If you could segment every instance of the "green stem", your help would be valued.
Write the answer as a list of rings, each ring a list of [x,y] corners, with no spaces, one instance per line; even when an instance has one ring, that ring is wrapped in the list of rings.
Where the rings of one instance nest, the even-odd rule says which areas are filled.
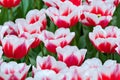
[[[99,53],[99,50],[96,54],[96,57],[99,58],[100,51]]]
[[[11,14],[7,14],[9,15],[9,20],[13,20],[13,12],[12,8],[9,9],[10,13]]]
[[[44,54],[43,48],[43,44],[40,45],[42,56],[46,56]]]
[[[27,56],[26,54],[25,59],[26,64],[28,64],[29,60],[28,54]]]

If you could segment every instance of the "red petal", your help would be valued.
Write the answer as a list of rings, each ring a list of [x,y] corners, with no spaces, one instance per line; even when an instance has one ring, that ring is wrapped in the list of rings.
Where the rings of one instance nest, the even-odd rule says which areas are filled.
[[[22,58],[27,54],[28,50],[25,44],[26,43],[24,43],[20,45],[15,49],[14,54],[14,58],[17,59],[21,59]]]
[[[13,58],[13,46],[8,42],[6,42],[6,43],[3,47],[4,54],[8,57],[11,58]]]
[[[78,61],[79,62],[76,56],[72,55],[70,55],[70,56],[66,58],[64,62],[66,63],[68,67],[73,66],[73,65],[78,66],[79,65]]]

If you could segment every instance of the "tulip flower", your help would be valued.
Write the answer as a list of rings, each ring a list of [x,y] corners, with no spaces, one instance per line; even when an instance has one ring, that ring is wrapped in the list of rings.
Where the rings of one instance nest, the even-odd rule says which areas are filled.
[[[56,7],[51,7],[46,10],[46,12],[47,14],[57,27],[62,28],[60,27],[69,28],[75,25],[78,21],[78,8],[69,1],[66,1],[60,5],[59,9],[55,8]]]
[[[42,31],[41,35],[39,36],[40,40],[44,42],[45,46],[47,49],[49,51],[53,53],[57,52],[56,51],[56,48],[60,46],[63,47],[69,44],[70,44],[70,43],[74,37],[75,35],[75,33],[74,32],[70,32],[70,30],[68,29],[62,28],[60,28],[56,30],[55,34],[53,34],[53,33],[46,30]]]
[[[102,70],[101,68],[101,73],[102,77],[101,75],[102,79],[100,80],[118,80],[118,78],[117,78],[120,67],[118,66],[117,65],[116,61],[110,60],[109,60],[105,61],[105,63],[103,65]],[[119,75],[120,77],[120,74]]]
[[[80,50],[75,46],[66,46],[62,48],[60,47],[59,46],[56,50],[58,55],[58,60],[61,61],[62,61],[67,64],[68,67],[73,66],[80,66],[84,60],[85,56],[85,55],[87,51],[86,49],[80,49]]]
[[[40,32],[46,28],[46,20],[45,11],[46,10],[42,9],[40,11],[36,9],[29,11],[26,16],[26,19],[20,18],[21,19],[16,19],[16,22],[15,20],[16,24],[21,25],[22,29],[26,32],[29,32],[31,34],[38,33],[42,33]]]
[[[20,59],[24,57],[26,55],[27,55],[28,52],[33,41],[33,39],[30,39],[28,40],[24,38],[20,38],[16,36],[12,35],[8,35],[2,39],[2,45],[5,56],[10,57],[8,58]]]
[[[108,25],[111,20],[116,7],[109,4],[105,4],[104,2],[97,0],[99,1],[95,1],[93,2],[89,5],[83,5],[82,8],[83,8],[81,12],[81,8],[79,11],[79,21],[85,25],[90,27],[90,26],[94,27],[95,26],[100,25],[104,28]]]
[[[18,6],[20,4],[21,0],[0,0],[0,5],[7,8],[10,8]]]
[[[66,1],[69,1],[73,3],[74,5],[79,6],[82,4],[82,0],[43,0],[45,4],[49,7],[54,7],[59,8],[62,3]]]
[[[71,66],[73,67],[63,69],[63,70],[59,72],[58,77],[60,80],[83,80],[81,74],[82,74],[79,69],[79,67],[75,66]]]
[[[15,62],[12,61],[8,63],[4,62],[0,65],[0,80],[25,80],[25,79],[27,75],[27,73],[30,67],[30,65],[28,66],[24,63],[20,63],[18,64]]]
[[[40,43],[41,42],[39,38],[38,37],[38,36],[42,31],[43,30],[46,28],[46,21],[45,10],[43,9],[39,11],[39,10],[36,9],[29,11],[26,16],[26,19],[18,19],[17,18],[16,23],[18,26],[18,30],[21,37],[22,34],[22,37],[24,33],[24,38],[26,33],[30,35],[28,36],[26,34],[26,38],[29,38],[27,37],[31,36],[34,38],[34,41],[31,46],[33,48],[37,47]]]
[[[95,58],[91,58],[93,59],[89,59],[85,60],[85,61],[79,69],[80,70],[82,74],[81,75],[83,79],[81,80],[100,80],[101,78],[101,73],[102,63],[99,59]],[[93,76],[93,74],[94,74],[94,75]]]
[[[94,28],[93,32],[90,32],[89,35],[90,40],[97,50],[98,50],[103,53],[106,53],[111,54],[115,52],[115,49],[117,46],[116,42],[118,37],[119,37],[120,31],[117,27],[113,26],[109,26],[104,29],[101,28],[101,26],[98,26],[94,27]]]
[[[56,61],[54,57],[50,56],[44,57],[43,58],[39,56],[37,58],[37,66],[36,67],[38,68],[35,68],[37,69],[33,68],[33,73],[37,71],[36,70],[48,70],[46,69],[51,70],[52,70],[57,73],[61,71],[63,69],[67,67],[66,64],[60,61]]]

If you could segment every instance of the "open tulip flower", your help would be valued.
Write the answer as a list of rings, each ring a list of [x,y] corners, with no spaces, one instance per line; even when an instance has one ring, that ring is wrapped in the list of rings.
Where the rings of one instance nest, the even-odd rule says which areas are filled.
[[[15,22],[19,25],[21,25],[24,31],[27,32],[32,33],[30,34],[37,33],[42,33],[40,32],[46,28],[46,22],[45,9],[40,10],[40,11],[36,9],[29,11],[26,16],[26,19],[21,19],[23,18],[19,19],[15,19],[17,20]]]
[[[60,28],[61,27],[68,28],[74,26],[78,21],[78,11],[77,13],[78,9],[78,8],[69,1],[66,1],[60,5],[59,9],[55,8],[56,7],[51,7],[46,10],[46,12],[47,14],[54,23],[56,25],[58,25],[56,26]]]
[[[56,49],[58,56],[58,60],[61,61],[62,61],[67,64],[68,67],[73,66],[80,66],[84,60],[85,56],[85,55],[87,51],[86,49],[82,49],[80,50],[75,46],[66,46],[63,48],[59,47]]]
[[[25,80],[26,77],[29,69],[30,68],[30,64],[28,67],[25,63],[21,63],[17,64],[18,63],[11,61],[13,62],[5,63],[7,62],[3,62],[0,66],[0,80]]]
[[[56,48],[60,46],[63,47],[69,44],[70,44],[70,43],[74,37],[75,35],[75,33],[74,32],[70,32],[70,30],[68,29],[62,28],[60,28],[56,30],[55,34],[53,34],[53,33],[46,30],[42,31],[41,35],[39,37],[41,40],[42,41],[44,42],[45,46],[47,49],[49,51],[53,53],[57,52],[56,51]]]
[[[33,39],[30,39],[28,40],[24,38],[20,38],[16,36],[12,35],[8,35],[2,39],[2,45],[4,53],[7,57],[16,59],[20,59],[24,57],[28,52],[33,41]]]
[[[80,9],[79,12],[80,10],[79,17],[79,21],[85,25],[91,27],[89,26],[95,27],[93,26],[101,25],[103,28],[107,26],[111,20],[116,7],[110,4],[105,4],[104,2],[97,0],[99,1],[95,1],[90,4],[91,5],[85,5],[81,6],[83,7],[82,13]]]
[[[63,69],[67,67],[66,64],[60,61],[56,61],[54,57],[50,56],[44,57],[43,58],[39,56],[37,58],[37,64],[36,68],[37,66],[36,70],[33,66],[33,73],[35,73],[37,69],[38,70],[48,70],[46,69],[51,70],[52,70],[57,73],[61,71]]]
[[[120,71],[119,73],[120,69],[120,65],[116,63],[116,61],[111,60],[107,60],[104,64],[101,70],[101,75],[102,75],[100,80],[119,80],[120,78]]]
[[[0,0],[0,5],[4,6],[2,7],[10,8],[18,6],[20,4],[21,0]]]
[[[82,65],[79,69],[79,71],[83,71],[81,72],[82,74],[81,73],[82,79],[80,80],[119,80],[120,78],[120,64],[113,60],[109,60],[105,61],[105,62],[102,66],[102,62],[97,58],[93,58],[91,59],[87,59]],[[91,74],[92,73],[94,74]]]
[[[104,29],[103,30],[101,26],[97,26],[95,27],[94,28],[93,32],[90,32],[89,35],[90,40],[97,49],[98,50],[103,53],[107,53],[111,54],[115,52],[115,48],[117,47],[116,40],[117,42],[117,38],[119,38],[120,33],[120,29],[116,28],[118,27],[113,26],[109,26]]]
[[[26,20],[24,19],[17,19],[16,22],[17,26],[18,24],[18,29],[20,36],[24,37],[23,36],[23,34],[25,38],[25,35],[27,39],[29,36],[31,36],[34,38],[34,41],[31,46],[32,48],[36,48],[40,43],[41,42],[39,38],[38,39],[38,35],[42,32],[42,30],[46,29],[46,21],[45,10],[43,9],[39,11],[40,10],[34,9],[36,10],[32,10],[28,12],[26,16]],[[26,36],[26,33],[30,35],[28,36],[27,34]]]

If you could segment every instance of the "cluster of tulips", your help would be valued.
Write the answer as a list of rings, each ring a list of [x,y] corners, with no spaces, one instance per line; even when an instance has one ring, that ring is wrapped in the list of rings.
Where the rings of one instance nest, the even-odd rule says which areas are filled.
[[[76,35],[76,34],[69,29],[72,27],[78,27],[80,26],[75,26],[78,22],[86,26],[90,27],[94,27],[92,32],[89,32],[89,38],[94,47],[100,52],[104,54],[114,54],[116,51],[119,55],[120,53],[120,29],[116,26],[109,25],[109,24],[113,17],[114,13],[116,9],[119,5],[120,4],[120,0],[88,0],[84,1],[80,0],[43,0],[43,1],[47,7],[47,9],[40,9],[42,10],[35,9],[31,10],[27,13],[25,18],[19,18],[14,21],[16,22],[10,21],[4,22],[4,24],[0,26],[0,76],[0,80],[120,80],[120,64],[118,63],[114,60],[109,60],[105,61],[103,65],[100,59],[99,61],[99,58],[85,59],[85,56],[87,52],[87,49],[80,49],[75,45],[71,45],[72,40],[73,40]],[[22,63],[17,63],[16,61],[12,61],[6,62],[2,59],[4,55],[5,56],[13,60],[19,60],[27,56],[30,49],[33,49],[41,45],[41,43],[45,43],[43,44],[49,53],[57,55],[57,57],[51,56],[50,55],[44,56],[37,56],[36,61],[36,66],[31,65],[32,64],[26,65],[28,64],[24,62]],[[10,8],[18,6],[20,4],[21,0],[0,0],[0,5],[7,8]],[[57,30],[53,33],[52,31],[47,30],[48,24],[47,26],[47,21],[48,21],[47,17],[57,26]],[[30,77],[26,78],[28,73],[29,73],[31,66],[32,66],[32,77]]]

